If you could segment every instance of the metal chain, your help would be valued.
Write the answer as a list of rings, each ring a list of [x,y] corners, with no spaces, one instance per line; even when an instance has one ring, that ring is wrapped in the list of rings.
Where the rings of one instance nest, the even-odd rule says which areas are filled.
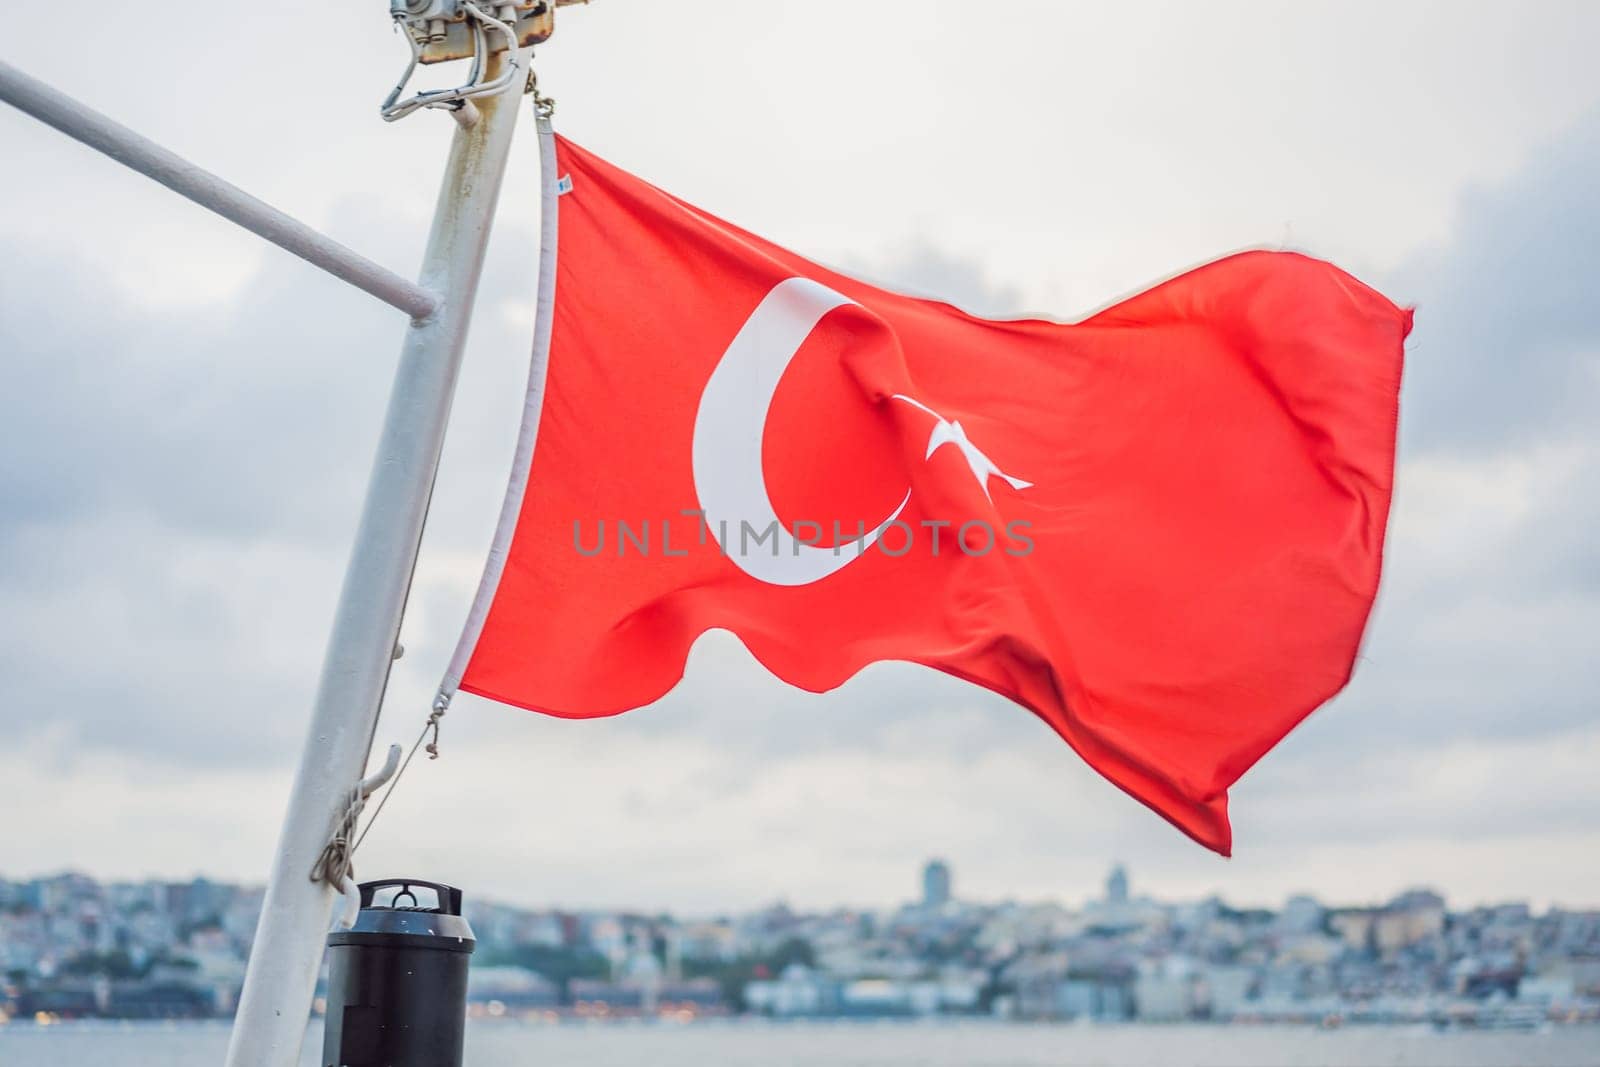
[[[545,120],[549,120],[555,112],[556,102],[554,98],[541,95],[539,90],[537,74],[530,57],[529,69],[523,93],[532,97],[533,107],[537,118]]]
[[[442,692],[436,696],[431,713],[425,724],[424,733],[431,727],[432,733],[432,741],[425,746],[431,761],[439,758],[439,743],[440,721],[447,711],[450,703],[450,697]]]

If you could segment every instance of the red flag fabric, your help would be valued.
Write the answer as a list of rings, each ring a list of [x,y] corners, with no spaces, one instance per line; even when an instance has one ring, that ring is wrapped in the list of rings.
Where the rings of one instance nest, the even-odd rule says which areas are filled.
[[[536,449],[513,478],[502,558],[491,566],[459,688],[506,703],[568,718],[610,715],[657,700],[681,678],[691,642],[711,627],[731,631],[778,678],[812,691],[832,689],[875,660],[921,663],[998,692],[1035,713],[1102,774],[1211,850],[1231,852],[1226,789],[1296,724],[1346,684],[1376,591],[1392,485],[1399,379],[1410,314],[1336,267],[1295,253],[1243,252],[1190,271],[1077,323],[983,320],[944,303],[888,292],[820,266],[704,213],[558,137],[560,184],[554,311]]]

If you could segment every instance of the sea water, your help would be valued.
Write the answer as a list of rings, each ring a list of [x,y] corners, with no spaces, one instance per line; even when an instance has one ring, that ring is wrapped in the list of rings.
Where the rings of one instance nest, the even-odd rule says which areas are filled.
[[[527,1024],[502,1020],[475,1022],[468,1029],[466,1067],[714,1067],[749,1064],[753,1067],[1099,1067],[1430,1067],[1600,1067],[1600,1026],[1556,1027],[1528,1032],[1437,1031],[1427,1027],[1351,1026],[1335,1030],[1289,1027],[1024,1025],[984,1022],[890,1023],[766,1023],[747,1020],[682,1024]],[[220,1067],[229,1036],[226,1023],[143,1024],[89,1023],[42,1026],[18,1020],[0,1028],[0,1067]],[[303,1065],[316,1067],[321,1035],[315,1026],[307,1035]]]

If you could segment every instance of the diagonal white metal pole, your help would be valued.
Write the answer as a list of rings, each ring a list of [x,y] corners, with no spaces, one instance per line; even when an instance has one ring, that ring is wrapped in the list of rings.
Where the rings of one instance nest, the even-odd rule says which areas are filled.
[[[336,276],[420,320],[434,314],[438,304],[438,296],[353,251],[137,133],[0,60],[0,100],[24,112]]]
[[[347,574],[342,589],[306,741],[285,816],[228,1051],[227,1067],[294,1067],[298,1062],[336,894],[328,885],[310,881],[310,873],[368,759],[388,669],[392,661],[497,199],[519,108],[522,79],[514,79],[498,95],[478,99],[479,121],[455,133],[420,278],[423,286],[439,294],[442,303],[432,316],[413,323],[405,340]],[[491,57],[491,79],[510,56],[503,51]]]

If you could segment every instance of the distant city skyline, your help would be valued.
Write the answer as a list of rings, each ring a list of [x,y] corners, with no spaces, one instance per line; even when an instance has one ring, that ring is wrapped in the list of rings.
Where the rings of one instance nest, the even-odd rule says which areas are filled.
[[[1465,910],[1520,903],[1539,909],[1600,910],[1600,890],[1589,900],[1554,901],[1507,897],[1476,899],[1452,895],[1449,887],[1418,880],[1393,889],[1375,889],[1367,893],[1344,896],[1328,894],[1309,887],[1289,891],[1276,898],[1240,896],[1217,892],[1175,896],[1141,884],[1127,865],[1110,859],[1100,869],[1098,880],[1083,890],[1039,895],[1001,894],[977,896],[958,892],[955,867],[942,857],[930,857],[919,866],[901,893],[873,900],[845,895],[818,901],[800,900],[780,894],[734,906],[666,909],[672,914],[698,919],[778,907],[794,907],[816,912],[886,911],[909,905],[936,906],[947,901],[983,906],[1010,904],[1046,904],[1078,909],[1102,900],[1124,903],[1143,899],[1187,904],[1215,899],[1243,909],[1292,910],[1297,901],[1311,900],[1333,908],[1370,908],[1417,890],[1436,893],[1453,909]],[[85,877],[103,885],[137,886],[205,883],[257,893],[265,883],[240,882],[199,872],[104,877],[85,870],[62,868],[36,872],[18,872],[0,868],[0,885]],[[645,915],[663,913],[662,905],[645,900],[629,904],[494,894],[442,879],[462,889],[468,899],[481,903],[539,910],[581,912],[614,912]],[[430,872],[418,869],[357,872],[358,880],[398,877],[434,878]]]
[[[1434,889],[1414,888],[1373,906],[1353,906],[1299,894],[1279,908],[1242,908],[1223,900],[1169,901],[1142,895],[1124,865],[1108,868],[1100,895],[1074,908],[1051,902],[977,902],[960,899],[952,866],[934,858],[920,865],[920,891],[892,908],[811,910],[772,904],[753,910],[694,916],[658,909],[532,908],[466,895],[465,912],[477,941],[467,987],[471,1014],[586,1019],[661,1017],[677,1021],[742,1014],[810,1018],[967,1016],[1040,1021],[1086,1019],[1111,1022],[1398,1023],[1525,1029],[1555,1024],[1600,1022],[1600,909],[1536,911],[1523,902],[1454,909]],[[21,881],[0,879],[0,1019],[47,1024],[73,1018],[202,1018],[228,1015],[235,1005],[262,899],[262,890],[206,881],[102,884],[79,874]]]

